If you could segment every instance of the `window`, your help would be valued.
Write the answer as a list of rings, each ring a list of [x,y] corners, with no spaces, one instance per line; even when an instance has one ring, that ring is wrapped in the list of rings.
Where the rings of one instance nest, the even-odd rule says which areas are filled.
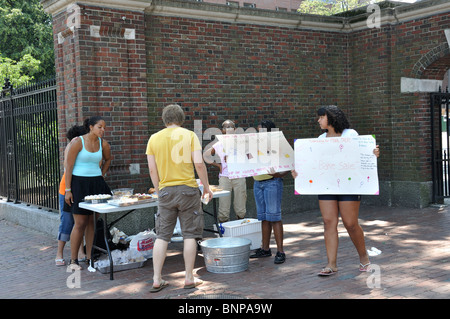
[[[239,2],[233,1],[227,1],[227,5],[233,7],[239,7]]]

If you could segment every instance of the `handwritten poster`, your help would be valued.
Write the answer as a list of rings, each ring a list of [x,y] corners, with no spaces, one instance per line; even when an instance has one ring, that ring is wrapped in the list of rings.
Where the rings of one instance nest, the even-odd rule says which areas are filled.
[[[224,147],[227,158],[228,171],[230,179],[267,174],[271,168],[276,172],[286,171],[294,169],[294,150],[288,142],[281,131],[266,132],[243,134],[233,134],[217,135],[217,137]]]
[[[314,139],[298,139],[294,142],[295,158],[295,169],[298,174],[295,180],[295,193],[303,195],[310,194],[344,194],[375,195],[379,195],[379,187],[377,169],[377,159],[372,150],[376,147],[376,142],[373,136],[369,135],[362,135],[364,136]]]

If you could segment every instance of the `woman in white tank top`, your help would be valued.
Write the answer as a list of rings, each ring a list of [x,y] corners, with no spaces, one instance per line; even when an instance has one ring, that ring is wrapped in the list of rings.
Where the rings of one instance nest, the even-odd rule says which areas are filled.
[[[345,227],[358,253],[360,261],[359,271],[364,272],[370,271],[370,263],[368,254],[365,245],[364,233],[358,221],[360,202],[360,195],[318,195],[319,205],[324,224],[324,233],[328,264],[317,274],[320,276],[329,276],[335,274],[337,270],[338,230],[337,229],[340,214]],[[326,131],[317,138],[359,136],[355,130],[351,129],[348,121],[345,115],[338,107],[332,105],[321,107],[318,111],[320,129]],[[378,158],[379,154],[379,147],[377,145],[373,152]],[[294,169],[292,174],[294,178],[298,175]]]
[[[338,231],[337,228],[340,214],[345,227],[358,253],[360,261],[359,271],[369,271],[370,261],[365,245],[364,233],[358,221],[360,202],[360,195],[319,195],[319,205],[324,223],[324,235],[328,261],[327,266],[318,273],[319,276],[328,276],[334,274],[337,270]],[[359,134],[351,128],[344,113],[337,107],[332,105],[323,107],[318,110],[319,117],[318,122],[321,129],[327,131],[318,137],[320,138],[350,136],[356,136]],[[374,152],[378,158],[379,154],[378,144]]]

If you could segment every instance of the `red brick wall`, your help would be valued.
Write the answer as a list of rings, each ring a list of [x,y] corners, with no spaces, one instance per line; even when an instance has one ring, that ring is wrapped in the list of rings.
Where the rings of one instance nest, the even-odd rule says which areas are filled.
[[[107,180],[111,187],[130,186],[141,192],[147,189],[148,181],[143,180],[143,175],[130,174],[129,168],[130,164],[140,164],[140,169],[145,172],[146,166],[144,150],[148,134],[146,61],[144,13],[109,9],[100,7],[82,6],[81,27],[74,30],[73,35],[67,29],[67,11],[54,18],[54,30],[56,35],[61,31],[70,33],[61,45],[55,36],[55,45],[57,60],[58,92],[60,132],[62,142],[61,149],[65,146],[64,134],[70,126],[76,123],[80,124],[89,116],[100,115],[105,119],[107,127],[104,137],[111,145],[113,159],[111,169]],[[124,39],[124,30],[135,29],[135,39]],[[92,37],[90,29],[91,25],[100,27],[99,37]]]
[[[150,133],[162,128],[160,116],[162,108],[168,103],[175,102],[183,106],[186,113],[186,127],[193,129],[194,120],[202,120],[204,130],[210,127],[220,128],[223,121],[230,118],[245,130],[251,127],[256,128],[260,121],[265,118],[272,119],[285,133],[288,140],[293,143],[294,138],[318,136],[320,131],[316,122],[316,110],[320,104],[333,104],[346,105],[348,95],[347,48],[347,35],[336,33],[294,30],[286,28],[225,23],[181,18],[147,16],[147,38],[149,93],[149,104],[150,114],[156,118],[150,118]],[[205,139],[204,146],[211,140]]]
[[[375,134],[383,150],[379,163],[380,181],[431,181],[429,103],[428,94],[400,93],[400,77],[439,78],[448,64],[448,47],[443,30],[450,28],[449,15],[445,14],[350,33],[303,30],[292,28],[231,23],[176,17],[169,17],[88,6],[83,8],[82,26],[61,45],[55,40],[58,76],[62,148],[65,142],[63,137],[70,123],[79,122],[88,116],[98,114],[104,116],[109,128],[105,137],[112,145],[114,161],[108,182],[115,186],[135,185],[136,190],[143,191],[150,183],[146,167],[145,146],[149,135],[163,128],[160,110],[169,103],[180,103],[186,112],[186,127],[194,130],[194,120],[202,120],[202,129],[217,127],[226,119],[231,118],[243,129],[256,126],[263,119],[273,119],[291,143],[296,138],[316,137],[321,133],[315,119],[319,105],[336,104],[346,111],[353,127],[361,134]],[[65,30],[65,13],[54,17],[55,34]],[[126,40],[121,35],[124,28],[136,29],[136,40]],[[89,25],[101,26],[101,38],[94,38],[89,35]],[[141,175],[129,175],[128,165],[139,162]],[[205,139],[202,144],[208,145],[211,140]],[[211,171],[213,182],[217,172]]]

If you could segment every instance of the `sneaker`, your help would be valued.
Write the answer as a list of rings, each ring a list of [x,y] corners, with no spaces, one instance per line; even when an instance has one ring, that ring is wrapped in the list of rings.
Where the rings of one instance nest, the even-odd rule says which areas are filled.
[[[262,248],[258,248],[255,252],[255,253],[249,256],[251,258],[255,258],[270,257],[272,254],[270,249],[268,250],[263,250]]]
[[[280,264],[285,262],[286,256],[285,258],[285,253],[279,252],[279,250],[276,254],[274,262],[276,264]]]

